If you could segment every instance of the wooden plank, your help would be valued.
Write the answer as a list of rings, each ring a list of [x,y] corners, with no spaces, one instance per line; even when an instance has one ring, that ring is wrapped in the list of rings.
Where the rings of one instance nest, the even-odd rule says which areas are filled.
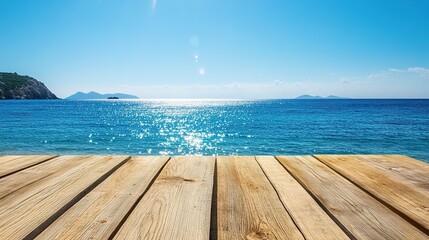
[[[108,239],[122,220],[148,187],[151,181],[156,175],[169,158],[167,157],[133,157],[98,186],[67,211],[35,239]]]
[[[8,156],[1,156],[0,159],[0,178],[1,178],[19,171],[27,168],[55,158],[58,155],[10,155]]]
[[[284,168],[273,156],[257,156],[256,158],[261,167],[276,190],[284,206],[306,239],[350,239],[341,229],[317,203],[309,194]]]
[[[301,233],[292,220],[279,198],[275,190],[256,161],[255,157],[217,157],[217,215],[218,239],[304,239]]]
[[[301,157],[278,157],[278,159],[293,176],[323,205],[325,209],[341,223],[352,235],[358,239],[426,239],[429,237],[381,203],[353,184],[313,157],[309,156]]]
[[[343,157],[347,158],[351,157],[356,159],[382,171],[388,172],[403,181],[407,182],[408,184],[412,184],[412,187],[429,194],[429,164],[406,156],[400,155],[328,155],[338,159],[344,161]],[[322,155],[315,155],[315,157],[324,156]]]
[[[210,215],[215,162],[214,157],[180,156],[182,157],[175,157],[168,162],[161,173],[116,234],[114,239],[208,239],[210,232]]]
[[[13,181],[16,176],[19,182],[24,174],[29,177],[30,183],[12,191],[0,200],[0,231],[2,239],[21,239],[23,238],[32,239],[59,216],[87,193],[91,189],[103,180],[126,161],[129,158],[125,156],[96,156],[90,157],[78,156],[80,157],[59,157],[57,160],[63,163],[64,170],[57,173],[51,173],[41,178],[37,177],[47,165],[51,164],[55,165],[58,161],[50,161],[25,170],[0,180],[8,180],[13,186]],[[70,169],[69,165],[75,161],[81,162]],[[30,181],[32,175],[36,175],[33,182]],[[69,161],[62,161],[61,158],[65,158]]]
[[[384,203],[392,207],[408,220],[429,235],[429,164],[414,164],[414,160],[409,160],[398,156],[368,155],[345,156],[343,155],[317,155],[315,157],[336,171],[344,177],[348,179]]]
[[[69,174],[71,172],[75,172],[77,167],[84,165],[90,164],[93,162],[89,160],[90,156],[62,156],[55,159],[55,161],[49,161],[45,162],[33,167],[23,170],[17,173],[4,178],[0,179],[0,204],[4,203],[6,197],[18,191],[14,196],[21,193],[31,196],[32,192],[25,192],[29,189],[38,189],[39,186],[44,184],[42,180],[58,178],[60,176]],[[14,198],[10,198],[10,201],[14,201]]]

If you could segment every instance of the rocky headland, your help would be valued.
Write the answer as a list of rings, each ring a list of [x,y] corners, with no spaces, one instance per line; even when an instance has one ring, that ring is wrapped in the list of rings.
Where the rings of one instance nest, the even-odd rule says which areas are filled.
[[[53,93],[41,82],[31,77],[27,76],[23,76],[16,73],[10,73],[0,72],[0,100],[7,99],[58,99],[58,97]]]

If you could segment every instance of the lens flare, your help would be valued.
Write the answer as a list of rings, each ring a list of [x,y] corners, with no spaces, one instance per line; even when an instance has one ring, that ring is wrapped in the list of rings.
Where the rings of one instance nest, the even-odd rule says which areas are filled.
[[[201,75],[205,75],[205,69],[204,68],[200,68],[199,71],[200,76]]]

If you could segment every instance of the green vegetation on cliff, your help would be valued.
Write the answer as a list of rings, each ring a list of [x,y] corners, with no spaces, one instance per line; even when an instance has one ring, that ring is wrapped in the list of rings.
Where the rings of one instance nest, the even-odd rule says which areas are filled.
[[[12,73],[0,72],[0,99],[58,99],[43,83],[31,77],[27,76],[20,75],[16,73]]]
[[[9,89],[16,89],[26,84],[28,79],[29,79],[29,76],[23,76],[19,75],[16,73],[12,73],[0,72],[0,82],[1,80],[4,84],[4,88],[5,87]]]

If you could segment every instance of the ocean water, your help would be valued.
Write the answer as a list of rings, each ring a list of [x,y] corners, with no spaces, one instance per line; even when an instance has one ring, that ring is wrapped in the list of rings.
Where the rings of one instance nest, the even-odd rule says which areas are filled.
[[[83,101],[50,100],[12,101],[0,101],[0,154],[118,154],[141,155],[185,155],[190,154],[213,155],[295,155],[322,154],[404,154],[424,161],[429,162],[429,100],[268,100],[246,101],[222,100],[179,100],[127,101],[121,100]]]

